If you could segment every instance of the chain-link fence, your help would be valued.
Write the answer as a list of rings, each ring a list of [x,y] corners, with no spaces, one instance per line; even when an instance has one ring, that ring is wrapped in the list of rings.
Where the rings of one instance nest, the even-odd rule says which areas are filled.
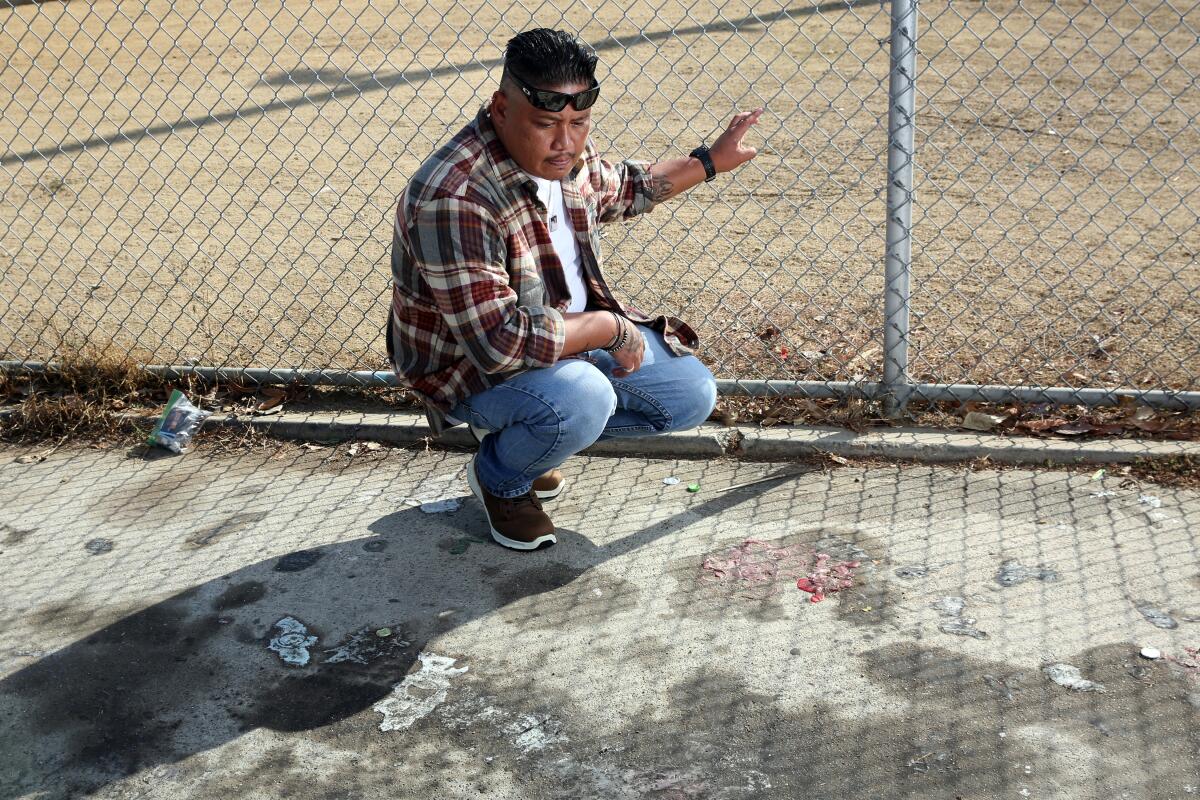
[[[761,155],[736,174],[699,187],[630,226],[606,228],[607,271],[629,301],[693,321],[705,344],[703,356],[730,390],[892,398],[1042,399],[1066,402],[1111,402],[1123,392],[1153,403],[1200,406],[1200,225],[1200,87],[1200,12],[1195,3],[1122,0],[1103,2],[933,2],[846,0],[792,6],[752,2],[498,3],[256,2],[0,2],[0,360],[45,363],[84,343],[120,349],[149,364],[272,369],[276,378],[382,380],[391,216],[397,196],[420,161],[471,117],[495,87],[503,45],[517,31],[538,26],[570,28],[599,50],[603,91],[594,134],[603,152],[652,160],[686,151],[721,130],[735,110],[764,105],[769,110],[752,135]]]

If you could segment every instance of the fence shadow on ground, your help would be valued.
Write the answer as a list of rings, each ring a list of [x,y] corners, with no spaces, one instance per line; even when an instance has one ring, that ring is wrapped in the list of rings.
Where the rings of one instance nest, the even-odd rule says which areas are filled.
[[[1132,605],[1148,598],[1185,621],[1200,615],[1194,578],[1200,512],[1189,493],[1159,491],[1164,523],[1148,522],[1136,499],[1092,497],[1086,476],[884,467],[830,471],[735,463],[584,459],[573,462],[558,546],[523,555],[475,541],[483,519],[473,500],[451,515],[395,509],[395,499],[462,467],[463,454],[393,452],[372,463],[322,452],[127,460],[97,451],[59,452],[40,465],[16,465],[7,449],[0,468],[0,557],[12,601],[1,614],[0,797],[75,797],[120,790],[127,796],[243,797],[248,787],[307,796],[449,796],[508,779],[534,797],[924,797],[1011,797],[1023,789],[1177,796],[1197,773],[1198,687],[1163,663],[1140,663],[1130,642],[1156,632]],[[752,596],[695,580],[702,557],[748,538],[817,544],[864,560],[855,589],[814,607],[797,592]],[[372,710],[407,673],[428,674],[420,655],[435,652],[470,666],[437,713],[385,734]],[[978,640],[942,634],[929,604],[943,591],[962,594],[990,637]],[[288,667],[266,645],[287,615],[318,637],[308,666]],[[1075,665],[1106,692],[1068,692],[1028,665],[1030,648]],[[1015,555],[1054,566],[1060,580],[999,588],[990,580],[996,564]],[[386,627],[365,663],[333,660],[338,647]],[[660,475],[669,468],[704,485],[702,495],[664,494]],[[899,577],[897,568],[928,569],[925,578]],[[716,488],[766,478],[738,491]]]

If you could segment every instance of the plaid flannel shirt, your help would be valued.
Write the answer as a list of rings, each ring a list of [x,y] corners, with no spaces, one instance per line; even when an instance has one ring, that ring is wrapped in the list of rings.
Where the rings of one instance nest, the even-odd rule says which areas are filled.
[[[393,289],[387,339],[389,356],[402,385],[416,392],[426,403],[434,430],[441,430],[445,413],[460,401],[527,370],[552,366],[562,355],[565,338],[564,312],[570,303],[569,290],[545,220],[546,209],[537,196],[536,184],[510,157],[498,138],[486,109],[429,158],[414,175],[398,202],[391,254]],[[662,332],[673,351],[683,356],[699,343],[691,327],[667,315],[651,318],[617,301],[602,274],[598,224],[633,217],[652,209],[653,179],[647,165],[635,162],[611,163],[602,161],[590,140],[580,161],[562,181],[564,202],[579,245],[589,310],[611,310]]]

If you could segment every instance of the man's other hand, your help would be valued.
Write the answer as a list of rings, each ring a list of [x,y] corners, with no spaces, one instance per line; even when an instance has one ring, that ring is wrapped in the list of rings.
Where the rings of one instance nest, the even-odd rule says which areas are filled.
[[[633,322],[624,321],[623,323],[629,331],[629,338],[624,347],[618,350],[610,351],[610,355],[617,363],[618,367],[613,372],[614,377],[623,378],[628,376],[639,369],[643,359],[645,347],[645,341],[640,329]]]
[[[747,132],[759,119],[764,112],[763,107],[751,111],[738,113],[733,118],[727,129],[716,140],[710,148],[710,154],[717,173],[729,172],[757,156],[757,148],[742,144]]]

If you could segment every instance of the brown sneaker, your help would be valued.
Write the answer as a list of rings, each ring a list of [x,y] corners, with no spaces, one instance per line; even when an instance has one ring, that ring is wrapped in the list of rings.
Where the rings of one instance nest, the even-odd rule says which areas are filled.
[[[554,469],[542,475],[533,482],[533,490],[539,499],[544,500],[555,499],[565,487],[565,480],[561,471]],[[477,443],[482,444],[484,437],[489,435],[490,431],[468,423],[470,431]]]
[[[553,469],[542,475],[533,481],[533,490],[536,496],[542,500],[554,499],[564,490],[566,481],[561,470]]]
[[[482,488],[475,471],[475,465],[473,457],[467,468],[467,477],[470,488],[484,508],[493,539],[503,546],[520,550],[534,550],[544,544],[556,543],[553,523],[542,510],[540,501],[533,490],[525,495],[509,499],[496,497]]]

